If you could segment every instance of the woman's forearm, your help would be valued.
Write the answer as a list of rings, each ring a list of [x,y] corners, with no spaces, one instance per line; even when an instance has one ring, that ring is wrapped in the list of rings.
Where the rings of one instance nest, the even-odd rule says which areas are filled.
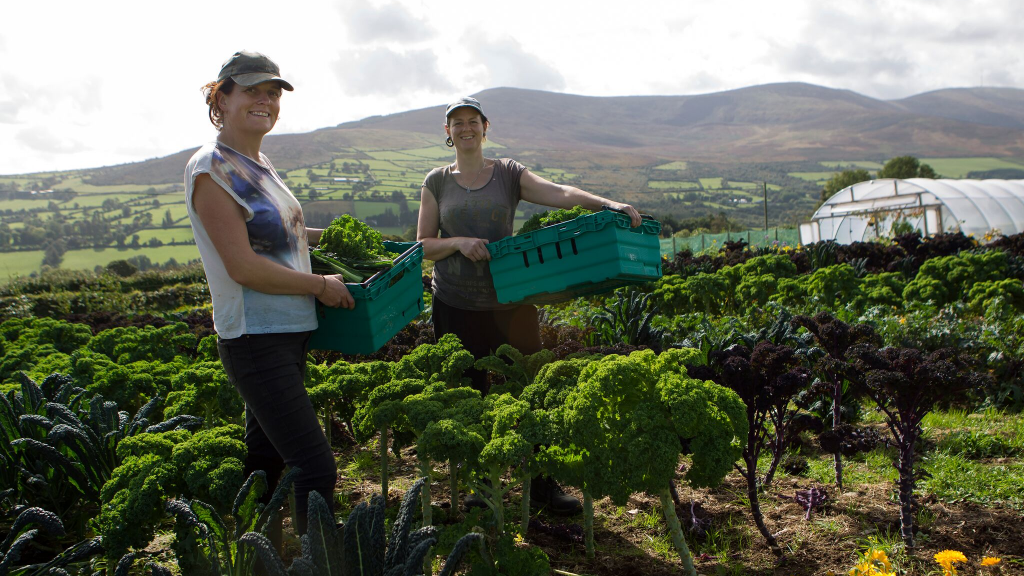
[[[306,227],[307,240],[307,244],[312,247],[318,247],[323,230],[323,229],[310,228]]]
[[[599,211],[605,206],[614,206],[620,203],[577,188],[569,186],[561,185],[565,201],[565,205],[559,208],[572,208],[576,206],[580,206],[592,211]]]
[[[230,266],[228,271],[231,278],[239,284],[253,290],[270,294],[310,294],[315,296],[322,293],[325,281],[318,275],[293,270],[263,257],[253,254],[251,258],[246,258],[243,264],[235,266]]]
[[[424,254],[424,259],[435,261],[441,260],[459,251],[459,243],[462,239],[461,237],[439,238],[421,238],[418,240],[422,243]]]

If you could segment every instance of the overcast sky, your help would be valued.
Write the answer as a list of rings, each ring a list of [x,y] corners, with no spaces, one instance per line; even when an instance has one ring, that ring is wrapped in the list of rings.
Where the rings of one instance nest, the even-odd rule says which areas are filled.
[[[444,104],[455,96],[493,87],[509,86],[595,96],[699,94],[774,82],[799,81],[852,90],[877,98],[893,99],[941,88],[984,85],[1024,87],[1024,3],[1019,0],[784,0],[780,2],[712,0],[621,1],[535,0],[456,2],[449,0],[345,0],[156,2],[4,1],[0,31],[0,175],[103,166],[164,156],[215,138],[198,88],[214,79],[223,61],[239,48],[263,52],[275,60],[296,90],[285,95],[276,133],[303,132],[369,116]]]

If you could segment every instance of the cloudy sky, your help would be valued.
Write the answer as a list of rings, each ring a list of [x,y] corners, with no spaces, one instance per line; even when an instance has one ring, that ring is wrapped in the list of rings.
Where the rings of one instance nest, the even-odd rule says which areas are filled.
[[[785,0],[781,2],[717,0],[616,1],[538,0],[455,2],[448,0],[347,0],[155,2],[5,1],[0,29],[0,175],[112,165],[166,155],[214,138],[198,88],[215,77],[223,61],[238,49],[256,50],[273,57],[297,91],[285,94],[276,133],[303,132],[369,116],[443,104],[458,95],[501,85],[596,96],[698,94],[773,82],[800,81],[853,90],[876,98],[893,99],[941,88],[984,85],[1024,87],[1024,1],[1011,0]]]

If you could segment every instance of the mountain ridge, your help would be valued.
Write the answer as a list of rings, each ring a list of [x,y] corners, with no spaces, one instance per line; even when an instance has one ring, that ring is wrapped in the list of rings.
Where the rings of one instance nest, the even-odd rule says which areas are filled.
[[[602,157],[634,157],[625,164],[642,165],[670,159],[716,163],[812,161],[858,158],[882,159],[906,153],[921,157],[950,157],[973,156],[1024,157],[1024,90],[1013,88],[946,88],[895,100],[878,100],[853,91],[797,82],[758,85],[705,94],[674,96],[586,96],[507,87],[486,89],[476,94],[491,121],[491,138],[506,147],[510,155],[527,152],[578,158],[581,154]],[[362,119],[304,133],[267,136],[263,150],[281,170],[330,161],[340,150],[354,146],[405,149],[439,144],[443,138],[443,104]],[[163,184],[180,181],[184,164],[196,147],[162,157],[123,165],[86,170],[97,183],[108,181]]]

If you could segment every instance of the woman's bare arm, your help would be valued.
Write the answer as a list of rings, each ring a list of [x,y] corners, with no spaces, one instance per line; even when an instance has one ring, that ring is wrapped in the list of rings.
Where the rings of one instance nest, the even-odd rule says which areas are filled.
[[[593,194],[574,187],[553,183],[526,170],[522,175],[520,181],[522,199],[534,203],[557,208],[572,208],[578,205],[595,212],[605,206],[624,211],[630,218],[632,227],[640,226],[641,220],[640,213],[631,205],[614,201]]]
[[[486,247],[488,241],[484,239],[465,237],[439,238],[439,209],[433,194],[424,186],[421,190],[421,200],[418,218],[417,233],[417,240],[421,242],[423,246],[425,259],[436,261],[441,260],[459,251],[471,261],[491,260],[490,253]]]
[[[258,255],[251,248],[246,230],[244,209],[207,174],[201,174],[196,179],[192,200],[197,214],[222,260],[229,276],[236,282],[251,289],[270,294],[313,294],[327,306],[353,308],[354,301],[339,276],[321,276],[293,270]]]

